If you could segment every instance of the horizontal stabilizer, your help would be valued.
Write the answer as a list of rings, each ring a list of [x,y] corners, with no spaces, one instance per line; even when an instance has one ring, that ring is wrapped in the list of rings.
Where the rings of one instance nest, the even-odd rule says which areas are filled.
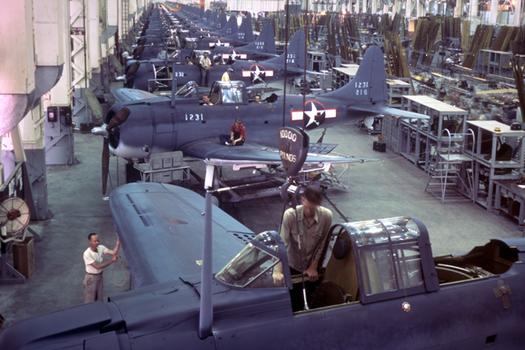
[[[372,115],[388,115],[402,118],[415,119],[427,119],[431,118],[428,115],[407,111],[379,104],[371,105],[359,105],[349,106],[348,108],[350,112],[354,111],[363,112],[368,112]]]
[[[143,90],[126,88],[117,88],[111,90],[111,94],[115,97],[116,102],[121,103],[127,103],[139,101],[142,102],[145,100],[155,99],[159,99],[159,96],[148,92]]]

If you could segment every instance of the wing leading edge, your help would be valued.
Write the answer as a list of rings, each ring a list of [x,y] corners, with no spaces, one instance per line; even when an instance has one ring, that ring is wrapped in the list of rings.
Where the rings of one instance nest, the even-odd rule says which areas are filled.
[[[174,280],[181,276],[199,275],[202,250],[202,242],[204,234],[204,220],[202,214],[205,205],[203,197],[192,191],[181,187],[156,183],[131,183],[119,187],[111,193],[109,203],[115,225],[128,261],[134,288]],[[235,237],[235,233],[252,234],[251,230],[234,219],[218,207],[213,207],[213,244],[214,248],[213,271],[216,272],[226,264],[246,243]]]

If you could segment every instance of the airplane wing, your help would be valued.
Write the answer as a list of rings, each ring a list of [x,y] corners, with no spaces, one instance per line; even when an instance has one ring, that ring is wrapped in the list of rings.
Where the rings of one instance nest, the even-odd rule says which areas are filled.
[[[240,164],[247,163],[282,164],[279,153],[276,148],[256,144],[246,143],[241,146],[228,146],[220,144],[216,138],[211,138],[192,142],[182,146],[180,150],[187,156],[214,161],[220,161],[221,164]],[[309,153],[305,163],[333,163],[335,164],[362,163],[371,159],[360,158],[349,156]]]
[[[368,112],[371,114],[380,114],[394,116],[402,118],[415,119],[427,119],[431,118],[427,115],[422,114],[403,110],[383,105],[357,105],[353,106],[348,106],[349,111]]]
[[[131,183],[118,187],[111,193],[109,203],[112,215],[130,270],[134,288],[161,282],[173,281],[181,276],[193,277],[200,274],[200,267],[202,256],[202,242],[204,234],[204,222],[202,214],[205,205],[203,197],[192,191],[181,187],[147,182],[149,183]],[[251,230],[237,221],[219,208],[213,206],[213,271],[218,272],[246,243],[245,238],[253,234]]]
[[[146,100],[150,101],[159,100],[161,99],[166,101],[166,97],[159,97],[159,96],[142,90],[126,88],[117,88],[111,90],[111,94],[115,97],[116,102],[123,103],[129,103],[138,102],[142,103]]]
[[[238,53],[252,54],[260,56],[264,56],[270,58],[277,57],[280,55],[271,53],[261,51],[254,49],[243,49],[238,51],[240,52]]]

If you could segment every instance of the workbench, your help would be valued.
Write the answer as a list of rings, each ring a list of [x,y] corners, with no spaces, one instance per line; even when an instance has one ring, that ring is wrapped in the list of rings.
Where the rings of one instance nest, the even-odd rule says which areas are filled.
[[[525,186],[521,187],[515,180],[499,180],[494,182],[495,188],[495,194],[494,209],[499,210],[516,219],[519,225],[525,224]],[[516,203],[519,205],[519,209],[515,210],[514,204]],[[506,202],[503,201],[504,198]]]

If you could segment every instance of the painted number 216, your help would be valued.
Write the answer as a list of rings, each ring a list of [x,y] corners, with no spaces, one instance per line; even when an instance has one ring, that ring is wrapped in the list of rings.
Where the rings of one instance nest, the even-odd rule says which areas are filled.
[[[369,85],[368,82],[355,82],[354,84],[354,88],[357,90],[355,92],[356,96],[368,95],[368,89]]]

